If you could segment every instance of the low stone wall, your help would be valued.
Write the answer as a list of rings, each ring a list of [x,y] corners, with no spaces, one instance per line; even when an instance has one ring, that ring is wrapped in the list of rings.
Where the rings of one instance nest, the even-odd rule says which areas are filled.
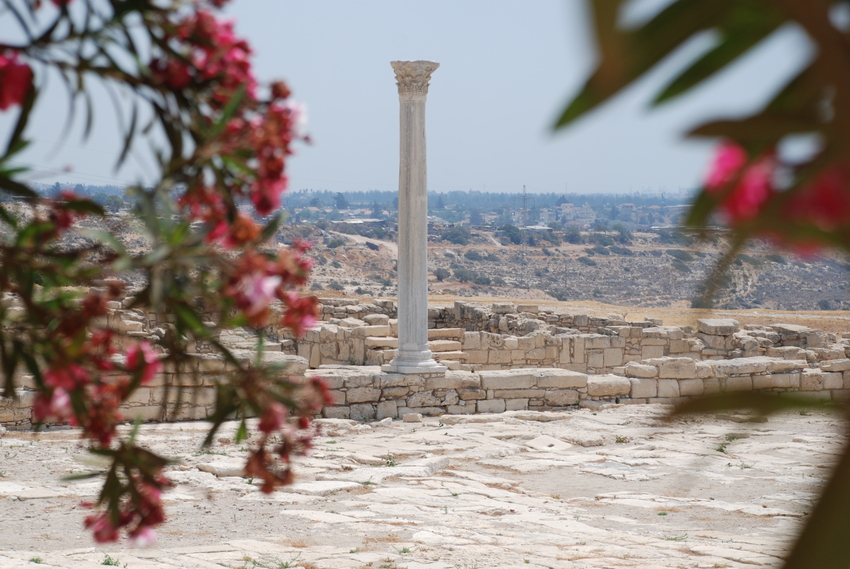
[[[454,370],[479,371],[533,366],[558,368],[587,373],[609,373],[628,363],[663,357],[687,357],[697,361],[764,356],[815,361],[841,359],[850,356],[850,341],[803,326],[784,324],[740,327],[736,321],[725,319],[699,319],[697,328],[664,326],[656,319],[640,322],[629,322],[612,318],[602,319],[573,314],[541,313],[533,306],[521,306],[526,312],[500,313],[508,308],[509,303],[494,304],[491,312],[484,312],[481,307],[457,302],[453,309],[431,309],[429,313],[441,315],[475,313],[478,325],[498,320],[496,327],[523,331],[522,335],[470,329],[472,317],[461,318],[468,328],[433,327],[429,329],[430,348],[436,360]],[[389,362],[395,354],[397,327],[396,321],[385,314],[369,314],[360,319],[349,317],[329,320],[308,331],[303,339],[287,338],[281,344],[283,351],[306,358],[311,368],[329,364],[380,365]],[[577,327],[566,328],[553,324],[547,324],[551,320]],[[459,323],[458,319],[445,317],[439,323]]]
[[[379,369],[395,355],[397,327],[394,302],[385,301],[363,304],[344,299],[323,299],[321,323],[296,340],[284,330],[270,326],[264,360],[289,364],[287,375],[322,375],[330,384],[335,402],[322,411],[324,416],[360,419],[399,417],[411,412],[435,415],[523,410],[557,410],[576,405],[590,407],[608,403],[671,403],[705,394],[743,390],[760,390],[773,393],[803,392],[814,398],[838,399],[850,392],[850,336],[829,334],[802,326],[786,324],[740,327],[735,320],[702,319],[695,328],[664,326],[658,318],[632,323],[615,314],[607,318],[540,310],[537,306],[497,303],[488,308],[458,301],[453,307],[429,309],[429,345],[435,358],[451,371],[431,376],[388,374]],[[126,418],[155,421],[205,418],[213,409],[216,387],[229,367],[200,343],[186,365],[188,389],[178,402],[175,373],[168,371],[134,394],[124,409]],[[113,302],[105,323],[134,340],[159,338],[170,323],[167,317],[130,308],[132,297]],[[18,399],[0,400],[0,426],[28,428],[35,394],[31,376],[18,376]],[[247,364],[254,361],[255,334],[249,330],[222,330],[218,339]]]
[[[611,374],[593,375],[568,370],[531,368],[474,372],[450,371],[444,375],[418,376],[383,373],[378,366],[334,366],[306,372],[308,376],[321,376],[328,382],[335,402],[321,411],[324,417],[363,420],[379,420],[387,417],[400,418],[408,412],[426,415],[491,413],[509,410],[558,410],[574,406],[594,408],[609,403],[630,404],[660,403],[672,404],[703,395],[746,390],[777,394],[802,393],[816,399],[840,399],[850,397],[850,359],[825,362],[819,367],[810,367],[806,361],[759,357],[720,361],[696,362],[688,358],[666,358],[624,367],[624,375]]]
[[[216,386],[220,384],[225,374],[233,371],[235,367],[221,358],[208,354],[195,354],[186,361],[182,372],[179,376],[172,370],[157,374],[149,384],[139,387],[121,409],[125,420],[160,421],[199,420],[207,417],[213,412],[216,396]],[[16,378],[17,398],[0,399],[0,426],[12,429],[24,429],[32,427],[32,409],[36,394],[33,376],[22,374]],[[264,352],[263,362],[286,365],[286,374],[303,377],[307,369],[307,363],[303,359],[286,355],[279,352]],[[253,351],[234,350],[234,354],[241,364],[251,366],[257,356]],[[178,393],[178,385],[184,386],[183,394]]]

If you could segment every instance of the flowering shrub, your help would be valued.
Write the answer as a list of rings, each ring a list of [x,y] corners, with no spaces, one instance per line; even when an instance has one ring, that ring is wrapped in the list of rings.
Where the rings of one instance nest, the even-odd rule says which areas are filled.
[[[226,0],[94,3],[68,0],[1,0],[0,31],[16,26],[23,43],[0,43],[0,111],[18,114],[0,158],[0,346],[4,398],[16,397],[16,374],[21,369],[32,376],[37,392],[32,412],[34,422],[53,421],[79,426],[92,451],[108,459],[103,488],[85,522],[97,542],[114,541],[123,533],[139,545],[155,540],[154,527],[166,521],[160,494],[171,485],[163,471],[169,461],[135,444],[135,434],[122,438],[116,427],[126,420],[119,407],[164,369],[178,372],[178,390],[192,385],[190,345],[203,340],[235,370],[219,382],[208,445],[224,419],[242,417],[238,439],[248,438],[246,417],[259,416],[259,443],[252,449],[244,472],[263,481],[263,492],[291,481],[290,456],[306,451],[314,434],[310,419],[330,398],[321,380],[301,383],[281,370],[241,364],[216,338],[211,326],[268,326],[275,317],[299,334],[316,320],[317,299],[298,294],[310,271],[305,242],[283,249],[266,244],[279,228],[281,195],[286,187],[285,165],[296,141],[303,140],[304,113],[282,81],[260,86],[252,71],[250,45],[215,14]],[[100,205],[66,190],[52,199],[38,194],[23,181],[26,170],[14,162],[27,144],[27,120],[37,110],[40,90],[50,70],[61,72],[74,100],[84,100],[88,123],[92,107],[85,86],[96,80],[130,95],[132,109],[118,161],[123,162],[139,134],[139,116],[152,116],[143,129],[157,131],[166,142],[157,149],[159,170],[153,186],[132,188],[135,210],[152,244],[149,253],[134,256],[108,231],[89,231],[89,245],[70,245],[62,239],[84,218],[105,216]],[[107,325],[107,303],[123,296],[122,274],[144,274],[144,288],[134,296],[133,306],[173,321],[156,345],[124,337]]]
[[[621,12],[626,0],[591,0],[599,45],[601,63],[564,110],[555,127],[564,128],[641,77],[682,46],[699,37],[705,47],[657,94],[654,104],[661,104],[697,87],[781,29],[795,28],[807,34],[814,54],[763,108],[745,117],[711,122],[691,130],[691,135],[719,139],[718,149],[685,224],[692,230],[705,234],[723,224],[731,245],[707,281],[704,296],[695,303],[708,306],[721,276],[750,238],[767,238],[776,245],[807,255],[829,247],[850,251],[850,38],[847,22],[847,0],[675,0],[651,6],[642,6],[646,21],[628,26]],[[850,446],[846,446],[823,493],[783,566],[787,569],[846,567],[850,558],[850,543],[842,533],[850,524]],[[805,400],[782,399],[764,393],[724,393],[685,405],[679,412],[704,411],[748,407],[764,413],[812,404]],[[808,142],[809,156],[795,160],[780,151],[786,142]]]

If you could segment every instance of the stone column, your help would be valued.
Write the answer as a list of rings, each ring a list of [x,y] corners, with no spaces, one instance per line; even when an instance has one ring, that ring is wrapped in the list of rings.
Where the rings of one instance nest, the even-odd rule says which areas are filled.
[[[395,61],[391,63],[396,75],[400,104],[400,149],[398,247],[398,355],[387,365],[383,367],[384,371],[399,373],[441,373],[447,369],[433,360],[428,344],[427,249],[427,202],[425,104],[431,74],[438,68],[439,63],[428,61]]]

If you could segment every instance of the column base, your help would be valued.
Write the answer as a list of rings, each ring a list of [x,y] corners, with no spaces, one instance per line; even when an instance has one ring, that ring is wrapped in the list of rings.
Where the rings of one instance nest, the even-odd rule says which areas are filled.
[[[441,365],[432,358],[430,349],[420,352],[399,352],[397,356],[389,363],[381,366],[382,371],[389,373],[412,374],[421,374],[444,373],[449,368]]]

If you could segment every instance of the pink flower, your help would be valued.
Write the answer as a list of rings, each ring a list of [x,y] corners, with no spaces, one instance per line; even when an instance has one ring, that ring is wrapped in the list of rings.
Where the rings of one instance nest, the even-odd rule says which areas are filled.
[[[81,366],[75,363],[68,363],[64,365],[58,364],[62,367],[54,367],[47,369],[44,373],[44,381],[48,386],[68,390],[72,390],[85,385],[90,382],[90,376],[88,371]]]
[[[104,543],[117,541],[119,534],[118,529],[110,522],[108,514],[104,513],[87,516],[84,523],[85,527],[92,530],[93,536],[96,542],[100,543]]]
[[[316,323],[318,312],[318,299],[314,296],[301,297],[293,293],[288,293],[283,296],[282,300],[286,303],[287,307],[281,322],[282,325],[290,328],[295,332],[296,336],[301,337],[305,331]]]
[[[141,384],[146,384],[153,380],[156,374],[162,371],[163,366],[156,353],[151,346],[149,342],[143,342],[130,346],[127,350],[127,366],[128,370],[141,371]]]
[[[785,210],[785,214],[790,221],[799,221],[811,223],[826,231],[834,230],[846,224],[850,219],[850,167],[840,164],[829,168],[821,172],[810,185],[804,188],[790,200]]]
[[[249,318],[262,314],[276,296],[277,287],[281,284],[282,280],[280,276],[254,273],[246,276],[242,278],[240,285],[242,296],[247,304],[243,310]]]
[[[279,178],[262,178],[256,181],[252,187],[250,198],[258,214],[265,216],[269,214],[280,207],[280,198],[286,187],[286,177],[282,176]]]
[[[49,397],[42,393],[38,395],[32,408],[33,422],[40,423],[51,417],[60,422],[67,422],[76,424],[70,397],[67,391],[61,388],[56,388]]]
[[[246,214],[242,212],[238,212],[230,225],[224,220],[219,221],[207,235],[205,239],[208,243],[215,243],[227,249],[231,249],[254,241],[260,234],[260,229],[254,221]]]
[[[151,67],[153,75],[157,81],[172,89],[179,90],[184,89],[190,85],[192,80],[192,76],[189,67],[184,61],[177,59],[171,59],[164,61],[158,59],[151,62]]]
[[[717,150],[708,175],[704,184],[708,190],[715,190],[721,188],[731,181],[738,172],[747,162],[748,157],[746,151],[740,146],[734,143],[728,142],[724,142]]]
[[[128,535],[128,540],[131,545],[135,547],[144,548],[149,547],[155,544],[157,540],[157,535],[156,531],[149,527],[140,527],[139,530]]]
[[[274,401],[266,408],[261,417],[258,427],[263,433],[269,434],[280,429],[286,420],[287,412],[286,408],[281,403]]]
[[[56,418],[65,419],[72,417],[73,415],[71,400],[68,392],[61,388],[58,388],[54,390],[51,402],[51,409]]]
[[[18,54],[12,51],[10,56],[0,52],[0,110],[6,110],[12,106],[22,104],[26,96],[32,85],[33,75],[32,71],[28,65],[17,62]]]
[[[748,157],[746,151],[736,144],[727,142],[720,145],[705,182],[706,193],[721,195],[722,201],[720,206],[727,217],[730,225],[748,221],[757,216],[774,191],[772,183],[776,162],[772,154],[767,154],[741,173],[741,169],[748,163]],[[740,176],[737,183],[730,191],[727,186],[738,176]]]

